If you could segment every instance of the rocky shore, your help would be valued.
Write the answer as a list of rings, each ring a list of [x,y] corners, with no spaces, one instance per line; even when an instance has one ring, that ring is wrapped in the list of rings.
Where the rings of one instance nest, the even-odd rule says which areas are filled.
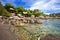
[[[18,25],[30,24],[34,24],[35,23],[39,24],[43,22],[42,19],[41,19],[38,17],[22,17],[14,16],[12,17],[0,16],[0,23],[5,24]]]
[[[15,34],[14,30],[16,30],[15,27],[11,26],[12,25],[2,24],[0,22],[0,40],[18,40],[18,36]]]
[[[26,29],[26,27],[24,27],[24,29],[22,28],[22,29],[19,28],[20,30],[18,30],[18,28],[17,28],[18,26],[21,27],[22,26],[28,25],[29,26],[28,24],[35,24],[36,22],[37,24],[41,24],[43,21],[44,18],[41,18],[41,17],[23,17],[22,16],[20,17],[20,16],[11,16],[12,17],[0,16],[0,22],[1,24],[0,25],[5,25],[5,26],[3,26],[3,28],[2,29],[5,30],[5,28],[9,30],[9,32],[11,32],[18,36],[17,37],[19,40],[28,40],[30,38],[31,39],[32,36],[30,35],[30,33],[27,33],[27,31],[22,31],[25,30],[25,29],[28,30],[30,32],[31,31],[32,34],[34,33],[34,31],[32,31],[34,28],[31,29],[30,27],[27,27],[27,29]],[[46,35],[45,37],[39,38],[40,40],[60,40],[60,37],[59,36],[53,35],[52,34]],[[25,34],[27,33],[28,37]],[[25,35],[25,37],[21,35]],[[32,38],[33,40],[35,37]],[[7,26],[6,28],[5,26]],[[30,30],[28,30],[29,28]],[[10,25],[8,26],[8,25]],[[15,26],[17,26],[15,27]],[[1,29],[1,27],[0,28]],[[24,33],[26,33],[24,34]],[[6,24],[6,25],[5,25]],[[12,25],[12,26],[11,25]],[[4,29],[3,28],[4,28]],[[22,30],[23,29],[23,30]],[[33,33],[32,33],[33,32]],[[3,34],[2,34],[3,35]],[[29,35],[28,34],[29,34]],[[14,36],[14,35],[13,35]],[[26,38],[25,37],[26,37]]]
[[[8,40],[8,39],[10,40],[8,37],[10,37],[13,38],[16,35],[15,39],[11,39],[11,40],[18,40],[19,39],[19,40],[27,40],[33,36],[30,35],[30,33],[28,33],[29,35],[27,38],[26,35],[23,32],[26,32],[27,33],[27,31],[24,31],[20,29],[19,31],[17,27],[15,27],[17,25],[17,26],[21,26],[24,25],[25,26],[25,24],[27,24],[27,23],[30,24],[31,23],[31,24],[34,24],[35,22],[34,23],[31,23],[31,22],[28,23],[28,22],[22,21],[22,20],[28,20],[28,21],[31,21],[32,18],[34,20],[33,18],[30,17],[23,17],[23,18],[19,18],[20,19],[16,18],[17,16],[14,16],[14,17],[3,17],[3,16],[0,16],[0,22],[1,24],[0,24],[0,30],[1,30],[1,32],[6,32],[7,38],[6,40]],[[41,38],[40,38],[40,40],[60,40],[60,36],[56,36],[56,35],[49,34]],[[41,19],[39,19],[38,16],[36,20],[38,21],[38,19],[41,21]],[[5,30],[5,29],[7,29],[7,31],[3,31],[1,29]],[[10,34],[10,33],[14,33],[14,35]],[[23,34],[25,35],[25,37],[24,36],[22,36]],[[2,37],[6,38],[5,36]],[[14,25],[14,26],[11,26],[11,25]],[[3,25],[2,27],[1,25]],[[33,38],[34,39],[35,37]],[[16,17],[14,18],[14,17]],[[23,19],[21,20],[21,19]],[[24,29],[22,28],[22,29]],[[9,33],[7,34],[7,33]],[[16,19],[15,19],[16,18]],[[29,18],[30,18],[30,19]],[[33,28],[32,28],[33,29]],[[29,31],[29,30],[28,30]],[[21,32],[20,31],[21,31]],[[22,31],[23,31],[23,32]],[[33,32],[33,31],[32,32]],[[2,34],[3,35],[3,34]],[[8,34],[9,34],[9,35]],[[10,35],[10,36],[9,36]],[[12,37],[11,37],[12,36]],[[29,37],[30,36],[30,37]],[[26,38],[25,37],[26,37]],[[29,38],[28,38],[29,37]]]
[[[5,24],[18,25],[31,24],[37,24],[35,23],[40,24],[43,22],[43,18],[44,20],[47,19],[60,19],[60,17],[44,17],[42,16],[36,17],[33,15],[30,17],[25,17],[19,14],[16,16],[12,16],[8,17],[4,16],[0,16],[0,23]]]

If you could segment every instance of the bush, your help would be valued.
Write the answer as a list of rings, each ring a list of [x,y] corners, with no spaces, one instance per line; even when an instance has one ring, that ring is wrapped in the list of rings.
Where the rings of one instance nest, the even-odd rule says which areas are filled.
[[[1,3],[0,1],[0,16],[11,16],[11,14],[5,9]]]

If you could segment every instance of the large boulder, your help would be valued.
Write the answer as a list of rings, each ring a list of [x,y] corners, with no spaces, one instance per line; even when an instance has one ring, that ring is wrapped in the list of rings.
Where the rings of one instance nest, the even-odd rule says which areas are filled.
[[[2,16],[0,16],[0,23],[2,23]]]
[[[31,18],[30,23],[34,24],[32,23],[34,23],[36,22],[32,19]]]
[[[11,32],[12,29],[11,29],[11,26],[6,24],[2,24],[0,23],[0,40],[17,40],[17,35],[14,33]],[[13,26],[12,26],[13,27]],[[11,29],[11,30],[10,30]]]
[[[40,39],[42,40],[60,40],[60,36],[49,34],[44,37]]]

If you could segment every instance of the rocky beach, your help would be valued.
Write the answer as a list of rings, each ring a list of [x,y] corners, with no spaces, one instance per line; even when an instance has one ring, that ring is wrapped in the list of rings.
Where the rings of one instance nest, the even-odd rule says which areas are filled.
[[[36,4],[34,4],[29,6],[30,2],[29,4],[28,2],[28,5],[25,1],[27,0],[22,0],[23,1],[25,2],[21,2],[21,0],[5,0],[1,0],[0,3],[0,40],[60,40],[60,12],[57,11],[59,10],[56,11],[55,9],[53,10],[52,6],[48,4],[51,4],[50,2],[52,2],[52,5],[56,2],[58,1],[56,1],[52,0],[54,1],[50,0],[51,1],[46,3],[48,5],[44,5],[43,7],[44,8],[39,8],[43,5],[41,4],[45,4],[45,1],[47,0],[43,1],[42,0],[40,1],[34,0],[37,1]],[[31,2],[31,3],[35,3],[36,2]],[[59,8],[56,7],[57,10]],[[28,6],[25,5],[27,4]],[[9,2],[11,1],[11,3]],[[58,4],[60,3],[56,3]],[[29,7],[31,6],[33,7]],[[55,7],[54,5],[53,7]],[[32,8],[32,10],[30,9]],[[51,7],[52,9],[50,9]]]

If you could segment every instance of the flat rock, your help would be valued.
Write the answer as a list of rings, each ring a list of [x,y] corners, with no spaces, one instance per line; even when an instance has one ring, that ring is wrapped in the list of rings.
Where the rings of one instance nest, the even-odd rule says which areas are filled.
[[[0,24],[0,40],[17,40],[16,35],[9,30],[9,25],[6,25]]]

